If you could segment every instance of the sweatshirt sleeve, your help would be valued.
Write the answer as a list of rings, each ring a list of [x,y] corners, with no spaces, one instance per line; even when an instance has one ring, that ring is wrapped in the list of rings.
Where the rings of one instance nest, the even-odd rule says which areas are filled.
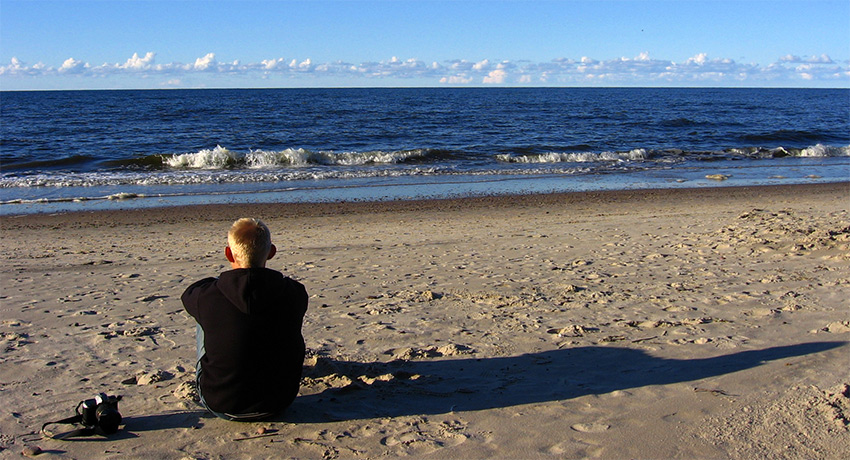
[[[295,291],[297,294],[297,299],[298,311],[302,319],[308,308],[309,297],[306,290],[305,286],[299,282],[293,280],[295,287]]]
[[[186,311],[197,320],[199,320],[199,299],[204,289],[216,281],[216,278],[209,277],[198,281],[189,286],[180,297]]]

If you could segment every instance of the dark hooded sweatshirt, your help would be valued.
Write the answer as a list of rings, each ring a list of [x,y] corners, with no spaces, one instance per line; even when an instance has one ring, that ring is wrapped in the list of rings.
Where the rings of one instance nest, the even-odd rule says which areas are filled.
[[[276,413],[290,405],[298,393],[306,345],[300,330],[309,298],[303,285],[273,270],[265,268],[232,269],[221,274],[219,278],[207,278],[190,285],[181,297],[186,310],[203,328],[205,339],[205,354],[201,359],[200,391],[210,410],[230,414],[242,414],[260,412]]]

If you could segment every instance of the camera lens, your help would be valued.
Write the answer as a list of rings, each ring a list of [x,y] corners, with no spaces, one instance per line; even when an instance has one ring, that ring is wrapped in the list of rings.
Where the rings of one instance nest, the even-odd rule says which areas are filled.
[[[97,422],[97,409],[99,406],[95,399],[90,399],[88,400],[82,401],[78,407],[78,412],[82,417],[82,423],[86,426],[94,426]]]
[[[97,415],[98,425],[105,434],[112,434],[118,431],[122,418],[118,410],[106,404],[101,404],[97,410]]]

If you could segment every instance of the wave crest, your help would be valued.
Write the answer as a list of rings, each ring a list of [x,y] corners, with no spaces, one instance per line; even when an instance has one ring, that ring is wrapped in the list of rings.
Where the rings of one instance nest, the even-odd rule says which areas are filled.
[[[801,150],[799,156],[804,157],[829,157],[850,156],[850,146],[841,147],[827,146],[820,144],[815,145]]]
[[[181,169],[222,169],[234,166],[237,162],[237,158],[234,153],[220,146],[213,149],[205,149],[195,153],[179,154],[163,157],[163,163],[172,168]]]
[[[839,157],[850,156],[850,146],[839,147],[819,144],[803,148],[787,148],[783,147],[769,148],[756,147],[727,149],[726,153],[747,158],[771,158],[794,157]]]
[[[418,161],[423,162],[432,157],[438,157],[440,152],[432,149],[421,149],[390,151],[347,152],[317,151],[291,148],[279,151],[252,150],[242,156],[220,146],[213,149],[205,149],[195,153],[179,154],[163,157],[163,164],[173,169],[225,169],[237,167],[244,167],[250,169],[257,169],[287,166],[309,166],[313,165],[336,166],[355,166],[375,164],[395,164]]]
[[[520,155],[516,156],[508,154],[504,154],[496,155],[496,160],[507,163],[576,163],[599,162],[636,161],[649,159],[650,155],[646,149],[635,149],[628,152],[604,152],[600,153],[590,152],[551,152],[539,154]]]

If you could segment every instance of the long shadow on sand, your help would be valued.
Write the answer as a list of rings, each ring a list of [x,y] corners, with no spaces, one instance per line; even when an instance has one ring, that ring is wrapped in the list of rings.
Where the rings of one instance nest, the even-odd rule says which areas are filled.
[[[331,387],[317,394],[299,396],[293,404],[278,420],[287,422],[310,423],[423,414],[439,414],[454,411],[472,411],[551,401],[566,400],[582,396],[648,386],[691,381],[749,369],[771,361],[823,352],[846,344],[846,342],[814,342],[733,353],[710,358],[681,360],[654,357],[640,350],[611,347],[584,347],[542,352],[511,357],[427,360],[362,363],[323,359],[306,375],[319,381],[336,382],[338,387]]]

